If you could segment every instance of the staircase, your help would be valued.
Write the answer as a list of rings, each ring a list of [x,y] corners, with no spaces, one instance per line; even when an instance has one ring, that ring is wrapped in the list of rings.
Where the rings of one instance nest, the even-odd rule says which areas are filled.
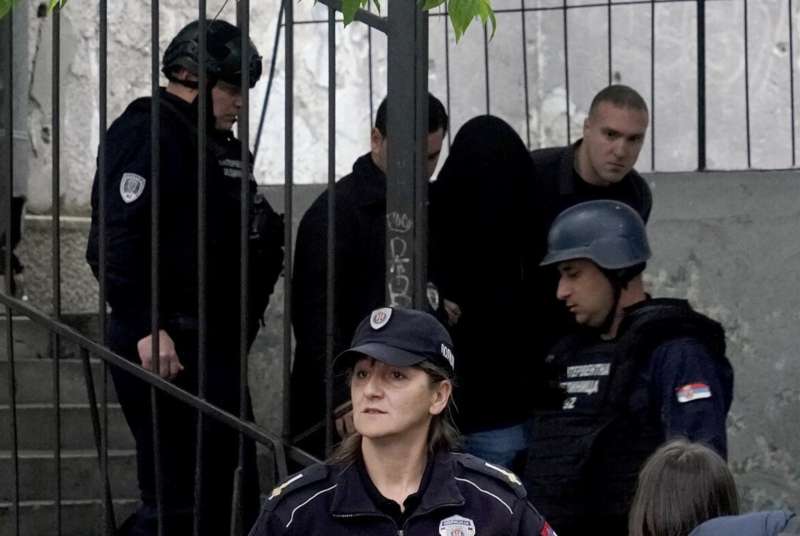
[[[16,409],[17,413],[20,520],[19,534],[23,536],[56,536],[56,494],[57,480],[55,462],[55,410],[53,388],[53,367],[47,330],[22,317],[12,317],[16,385]],[[103,534],[103,483],[96,449],[82,361],[72,346],[60,350],[61,429],[61,533],[65,536],[91,536]],[[109,378],[108,431],[109,451],[108,456],[109,474],[118,524],[136,507],[138,495],[134,443],[115,398]],[[0,536],[14,536],[14,480],[12,420],[9,392],[9,365],[7,352],[5,311],[0,311]],[[91,365],[98,402],[102,397],[103,364],[98,360],[92,360]]]

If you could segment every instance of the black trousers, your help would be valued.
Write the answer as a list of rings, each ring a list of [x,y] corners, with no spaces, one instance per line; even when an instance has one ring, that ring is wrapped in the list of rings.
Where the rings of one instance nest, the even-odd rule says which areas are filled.
[[[195,466],[197,442],[197,411],[165,394],[157,391],[158,429],[162,499],[165,536],[192,536],[195,495]],[[142,505],[125,523],[118,534],[128,536],[157,535],[156,483],[151,389],[146,383],[112,366],[111,373],[122,409],[136,442],[138,479]],[[218,536],[229,534],[234,493],[234,478],[237,473],[239,453],[239,433],[206,416],[204,422],[199,530],[200,535]],[[238,341],[237,334],[233,333],[223,351],[221,337],[213,336],[207,354],[207,382],[206,399],[211,403],[238,416],[240,403]],[[242,531],[246,533],[257,518],[259,507],[259,491],[254,441],[245,439],[241,473]],[[166,329],[175,343],[177,355],[185,368],[174,381],[176,385],[192,393],[198,392],[197,331],[192,329]],[[140,364],[135,341],[127,332],[125,320],[112,314],[109,318],[108,340],[110,348],[132,362]],[[248,397],[248,418],[252,420],[252,411]]]

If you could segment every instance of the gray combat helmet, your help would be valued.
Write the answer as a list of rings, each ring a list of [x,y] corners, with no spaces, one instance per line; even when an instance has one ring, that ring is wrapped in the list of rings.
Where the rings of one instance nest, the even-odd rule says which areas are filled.
[[[636,211],[624,203],[608,200],[596,200],[578,204],[567,209],[560,213],[551,226],[548,235],[548,251],[540,265],[545,266],[576,259],[588,259],[604,270],[614,271],[637,266],[643,267],[651,255],[644,222]]]
[[[241,63],[242,59],[241,30],[224,20],[207,21],[207,42],[206,71],[211,83],[216,80],[221,80],[236,86],[241,85]],[[184,27],[173,39],[165,51],[162,63],[162,71],[168,79],[174,80],[174,73],[178,68],[183,67],[193,74],[199,75],[199,21],[195,20]],[[249,40],[249,86],[253,87],[262,74],[262,59],[253,43]]]

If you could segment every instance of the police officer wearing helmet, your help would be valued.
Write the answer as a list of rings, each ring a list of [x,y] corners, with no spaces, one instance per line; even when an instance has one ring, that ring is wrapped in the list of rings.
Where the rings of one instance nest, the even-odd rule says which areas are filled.
[[[725,422],[732,398],[733,371],[725,355],[724,331],[720,324],[693,310],[686,300],[649,297],[643,289],[642,272],[651,254],[643,221],[637,212],[622,202],[601,200],[578,204],[562,212],[555,220],[548,235],[548,252],[541,265],[558,267],[559,276],[557,294],[581,328],[559,341],[546,360],[563,392],[563,400],[555,407],[534,413],[531,445],[524,481],[531,498],[562,536],[602,532],[611,536],[627,534],[627,515],[641,465],[664,440],[679,437],[708,444],[724,457],[727,453]]]
[[[527,500],[525,489],[513,473],[472,456],[452,452],[458,436],[451,422],[450,409],[455,359],[451,340],[445,328],[430,313],[389,307],[375,310],[358,325],[351,347],[336,358],[335,368],[348,371],[356,432],[344,440],[329,462],[307,468],[274,489],[266,501],[250,536],[268,536],[288,534],[324,534],[330,536],[358,534],[389,535],[547,535],[553,532]]]
[[[169,82],[157,95],[160,103],[159,220],[157,243],[159,251],[159,370],[153,371],[188,392],[197,393],[199,372],[199,265],[206,266],[205,395],[209,402],[238,415],[240,402],[240,224],[242,180],[249,186],[249,280],[247,344],[252,343],[283,262],[283,220],[256,191],[251,162],[241,162],[241,145],[231,131],[241,107],[241,30],[224,21],[207,22],[207,88],[199,87],[199,21],[194,21],[181,30],[168,46],[163,59],[163,71]],[[107,342],[111,349],[132,362],[152,370],[151,305],[151,198],[155,184],[151,175],[150,97],[135,99],[108,130],[105,157],[106,177],[95,176],[92,194],[92,222],[86,257],[95,275],[100,279],[100,224],[105,220],[106,297],[111,310],[108,320]],[[153,428],[149,385],[113,367],[112,375],[122,409],[136,441],[141,506],[124,524],[118,534],[133,535],[167,534],[180,536],[191,534],[195,507],[200,513],[199,534],[225,534],[230,532],[235,471],[238,463],[238,433],[208,418],[204,422],[201,497],[198,505],[194,505],[197,412],[169,397],[158,396],[161,472],[164,527],[158,527]],[[208,95],[206,165],[205,258],[198,258],[198,94],[202,90]],[[252,523],[258,513],[258,490],[254,445],[247,441],[239,482],[245,491],[242,508],[246,524]],[[261,59],[252,43],[249,48],[249,79],[251,88],[261,76]],[[101,214],[99,181],[105,180],[105,211]]]

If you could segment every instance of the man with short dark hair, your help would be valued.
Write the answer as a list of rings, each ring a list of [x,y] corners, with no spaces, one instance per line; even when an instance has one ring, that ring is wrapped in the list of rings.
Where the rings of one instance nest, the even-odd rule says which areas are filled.
[[[693,310],[686,300],[651,297],[645,292],[642,273],[651,254],[643,221],[630,206],[616,201],[594,200],[570,207],[557,217],[549,232],[547,254],[541,266],[557,268],[559,280],[555,293],[579,327],[555,345],[546,360],[552,379],[563,390],[561,398],[548,409],[540,408],[533,414],[531,443],[524,481],[532,500],[561,536],[577,536],[597,532],[611,536],[627,536],[627,516],[642,463],[666,440],[679,437],[705,443],[725,458],[727,451],[725,419],[732,403],[733,370],[725,354],[725,335],[721,324]]]
[[[370,137],[371,151],[355,160],[352,173],[338,181],[335,187],[336,230],[334,287],[335,299],[334,322],[334,356],[349,346],[357,324],[371,311],[385,305],[386,239],[386,184],[388,137],[392,134],[387,131],[387,99],[383,99],[378,109]],[[307,435],[312,427],[316,431],[298,444],[319,458],[324,457],[325,366],[326,340],[328,191],[324,191],[313,203],[301,219],[297,236],[293,276],[292,319],[296,341],[295,357],[291,380],[291,426],[293,436]],[[448,117],[443,105],[437,98],[429,94],[428,106],[429,122],[427,142],[427,173],[429,177],[434,173],[448,125]],[[333,402],[338,405],[348,400],[344,383],[337,381]],[[349,421],[342,419],[338,425],[348,428]]]
[[[283,261],[283,221],[256,190],[251,161],[242,162],[242,147],[231,131],[242,105],[241,87],[242,33],[237,27],[220,20],[207,22],[207,87],[199,87],[199,21],[191,22],[178,33],[164,52],[163,71],[169,82],[159,93],[160,155],[158,184],[151,175],[151,97],[135,99],[109,129],[105,146],[106,176],[96,175],[92,192],[92,220],[86,258],[98,280],[105,260],[106,296],[111,309],[108,321],[107,346],[133,363],[152,371],[154,364],[151,318],[151,198],[157,186],[160,197],[160,224],[157,237],[159,253],[158,370],[153,371],[190,393],[198,393],[201,349],[199,339],[200,291],[206,296],[205,363],[205,400],[226,411],[238,415],[240,406],[240,345],[241,201],[243,180],[249,189],[246,199],[251,217],[249,228],[248,347],[254,338]],[[120,536],[170,535],[177,536],[229,534],[231,524],[233,496],[241,500],[243,525],[249,526],[258,512],[258,484],[254,443],[245,440],[240,461],[238,432],[210,418],[204,418],[200,499],[195,505],[197,435],[197,411],[171,397],[157,394],[160,466],[156,468],[150,386],[116,367],[110,368],[119,400],[136,442],[138,478],[142,505],[120,528]],[[206,187],[207,211],[202,215],[206,233],[206,257],[198,258],[198,123],[200,91],[207,94]],[[261,76],[261,59],[252,43],[249,48],[249,77],[251,88]],[[200,289],[198,262],[206,265],[206,289]],[[157,473],[160,477],[163,526],[159,527]],[[101,257],[100,225],[105,221],[105,259]],[[100,180],[105,180],[105,211],[100,210]],[[198,532],[193,531],[194,510],[199,516]]]
[[[652,207],[652,196],[649,186],[634,168],[645,139],[649,121],[647,104],[637,91],[625,85],[611,85],[600,91],[593,99],[583,126],[583,137],[569,146],[533,150],[531,156],[534,164],[533,201],[535,216],[530,264],[527,274],[532,306],[542,329],[536,345],[541,357],[557,339],[568,331],[572,322],[558,305],[554,297],[555,282],[552,277],[540,273],[536,266],[546,252],[547,232],[557,215],[567,208],[581,202],[599,199],[617,200],[631,206],[647,223]]]

